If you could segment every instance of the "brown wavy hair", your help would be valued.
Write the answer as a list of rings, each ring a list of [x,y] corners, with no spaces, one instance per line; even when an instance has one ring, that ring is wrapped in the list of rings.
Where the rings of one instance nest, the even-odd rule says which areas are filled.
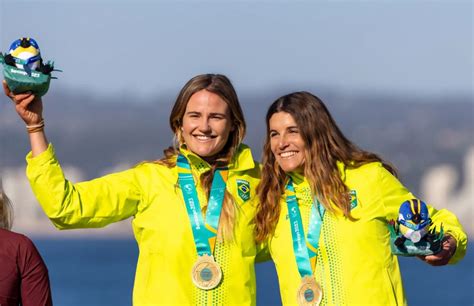
[[[13,222],[13,214],[12,205],[10,200],[4,192],[1,179],[0,180],[0,228],[10,230],[12,226]]]
[[[291,115],[299,128],[299,132],[305,143],[305,153],[304,174],[310,185],[312,192],[316,195],[323,206],[330,212],[340,211],[352,221],[356,220],[350,215],[350,207],[349,190],[342,180],[336,162],[342,162],[346,168],[357,168],[367,163],[374,162],[381,162],[385,168],[396,176],[396,171],[393,166],[383,160],[377,155],[359,148],[344,136],[324,104],[319,98],[308,92],[295,92],[278,98],[268,109],[266,117],[267,134],[263,150],[262,168],[262,178],[257,190],[260,202],[256,213],[256,240],[260,242],[264,241],[274,232],[280,213],[280,199],[283,194],[287,180],[287,175],[279,166],[271,150],[269,131],[269,121],[273,114],[280,112],[285,112]]]
[[[183,119],[187,105],[192,95],[202,90],[206,90],[217,95],[227,103],[231,117],[231,121],[233,125],[233,129],[224,147],[210,162],[211,170],[202,174],[199,179],[208,198],[214,174],[217,168],[228,164],[233,158],[245,135],[246,129],[246,125],[242,109],[239,102],[236,92],[231,82],[226,76],[219,74],[201,74],[190,79],[181,90],[172,109],[169,120],[170,126],[174,134],[174,145],[164,150],[164,157],[156,162],[169,167],[176,167],[176,157],[179,152],[179,148],[184,144],[184,140],[181,134],[181,130]],[[226,191],[219,223],[218,238],[229,240],[233,239],[233,226],[236,216],[236,207],[232,195]],[[206,212],[207,204],[201,204],[203,212]]]

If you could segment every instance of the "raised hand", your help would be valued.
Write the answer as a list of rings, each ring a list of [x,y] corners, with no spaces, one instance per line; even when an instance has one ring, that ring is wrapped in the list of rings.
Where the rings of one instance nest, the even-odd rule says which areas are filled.
[[[7,85],[5,80],[2,81],[3,88],[6,96],[8,96],[15,104],[15,108],[17,112],[21,119],[25,122],[27,126],[36,125],[40,124],[43,119],[42,114],[43,110],[43,106],[41,98],[35,96],[31,93],[27,93],[15,94],[11,92]]]
[[[26,130],[28,131],[32,153],[33,158],[45,151],[48,147],[48,142],[44,130],[44,121],[42,116],[43,108],[42,100],[31,93],[14,94],[8,87],[5,80],[3,82],[3,88],[6,95],[14,102],[16,111],[20,117],[26,124]]]

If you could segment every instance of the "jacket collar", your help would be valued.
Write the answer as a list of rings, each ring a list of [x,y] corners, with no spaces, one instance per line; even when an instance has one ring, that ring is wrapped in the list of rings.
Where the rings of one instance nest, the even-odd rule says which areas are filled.
[[[302,173],[292,172],[290,172],[289,175],[292,179],[295,186],[309,185],[309,183],[306,178]],[[337,161],[337,168],[343,182],[345,181],[346,175],[346,167],[344,163],[339,161]]]
[[[299,187],[303,185],[307,185],[309,184],[306,178],[302,173],[294,172],[290,172],[288,175],[290,176],[293,182],[293,185],[296,187],[294,188]]]
[[[308,200],[307,192],[313,196],[309,182],[303,174],[294,172],[290,172],[289,175],[293,181],[293,184],[296,192],[296,196],[298,199],[298,205],[312,205],[312,201]],[[337,167],[342,180],[344,183],[346,176],[346,167],[343,162],[337,161]],[[339,208],[333,206],[334,212],[342,214]]]
[[[295,172],[291,172],[288,174],[291,178],[298,198],[302,197],[300,192],[312,192],[311,187],[308,180],[307,179],[302,173]],[[346,173],[345,175],[346,169],[346,168],[345,164],[339,161],[337,163],[337,167],[340,175],[343,182],[345,181]]]

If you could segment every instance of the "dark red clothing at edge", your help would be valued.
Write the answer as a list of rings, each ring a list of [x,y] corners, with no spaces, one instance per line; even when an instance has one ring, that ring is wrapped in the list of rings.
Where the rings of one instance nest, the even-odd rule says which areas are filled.
[[[0,306],[50,306],[52,303],[48,271],[41,257],[33,243],[30,239],[23,235],[6,230],[0,228]]]

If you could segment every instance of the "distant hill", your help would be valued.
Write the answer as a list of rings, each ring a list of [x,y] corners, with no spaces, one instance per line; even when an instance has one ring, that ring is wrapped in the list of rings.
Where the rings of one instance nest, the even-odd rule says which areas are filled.
[[[415,191],[419,191],[419,182],[424,170],[437,164],[448,163],[460,169],[463,157],[473,143],[473,102],[471,97],[446,96],[442,97],[405,96],[377,93],[345,93],[307,88],[323,99],[346,135],[363,148],[378,153],[398,167],[402,181]],[[54,144],[60,161],[64,164],[76,166],[85,172],[87,178],[92,178],[119,164],[134,164],[144,160],[152,160],[161,157],[163,149],[171,144],[172,136],[168,123],[168,116],[177,93],[164,93],[145,101],[134,101],[134,97],[117,95],[99,99],[86,93],[73,94],[56,90],[51,92],[44,98],[46,129],[49,140]],[[0,162],[3,167],[23,166],[28,146],[27,136],[23,125],[6,98],[1,96],[0,131]],[[240,96],[248,126],[246,141],[254,150],[255,159],[260,160],[261,148],[265,131],[264,117],[266,109],[275,98],[291,89],[278,88],[263,90],[259,92],[241,92]]]

